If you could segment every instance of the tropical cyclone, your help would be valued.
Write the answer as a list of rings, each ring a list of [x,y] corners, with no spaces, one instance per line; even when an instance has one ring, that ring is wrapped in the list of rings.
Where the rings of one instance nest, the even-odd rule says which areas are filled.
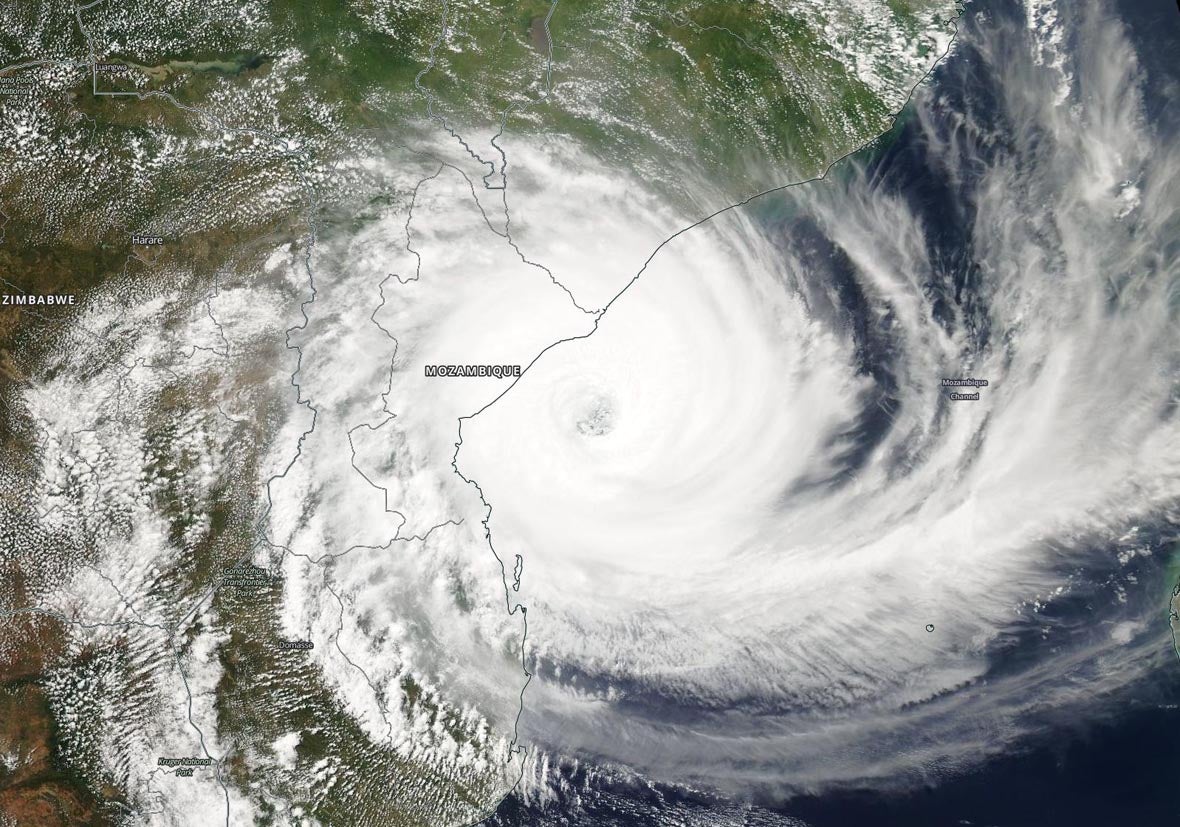
[[[301,345],[300,386],[317,408],[317,428],[276,493],[269,537],[286,549],[285,635],[310,626],[364,669],[338,668],[328,645],[312,651],[374,739],[389,731],[399,681],[409,676],[461,710],[492,743],[515,744],[524,662],[530,672],[518,734],[549,752],[601,759],[663,779],[741,791],[913,782],[927,767],[958,768],[1036,726],[1039,705],[1076,705],[1134,678],[1156,637],[1137,612],[1102,590],[1130,588],[1133,562],[1152,553],[1131,528],[1167,510],[1177,497],[1178,430],[1165,393],[1168,355],[1180,347],[1167,308],[1176,262],[1147,282],[1134,275],[1145,251],[1163,244],[1174,214],[1138,203],[1165,204],[1173,156],[1131,117],[1109,124],[1103,113],[1138,111],[1141,79],[1134,66],[1082,53],[1068,78],[1108,97],[1073,110],[1028,105],[1058,93],[1058,69],[1030,64],[1035,44],[1058,33],[976,30],[972,47],[995,78],[1001,105],[1020,124],[1009,155],[990,150],[986,114],[965,111],[951,141],[932,110],[951,105],[936,93],[920,96],[914,116],[927,167],[874,178],[853,164],[831,181],[761,198],[702,222],[620,170],[605,171],[575,143],[555,138],[520,148],[531,169],[521,192],[487,191],[463,164],[420,164],[420,179],[407,181],[405,157],[390,166],[413,201],[359,232],[323,243],[316,261],[326,276]],[[1106,619],[1136,630],[1125,645],[1081,636],[1039,613],[1048,602],[1073,596],[1098,601]],[[971,224],[941,225],[905,187],[940,168],[971,207]],[[982,282],[965,303],[934,237],[965,233]],[[1003,663],[1006,641],[1035,627],[1047,642],[1027,668]],[[987,377],[988,394],[971,405],[952,405],[940,382],[946,377]],[[429,365],[516,365],[521,377],[427,377]],[[1110,314],[1099,313],[1110,277],[1141,285]],[[1119,158],[1099,188],[1074,157]],[[520,756],[494,748],[472,758],[472,768],[507,754],[511,784]],[[417,749],[415,724],[392,724],[396,743]],[[1001,42],[1029,50],[992,58]],[[530,783],[550,784],[540,759]],[[1085,693],[1070,675],[1089,675]]]
[[[1180,264],[1158,258],[1176,224],[1175,147],[1143,127],[1143,77],[1118,23],[1089,8],[1028,31],[978,24],[971,40],[999,96],[997,113],[963,107],[953,139],[941,131],[953,99],[923,94],[915,112],[926,168],[941,170],[970,208],[971,224],[932,215],[906,192],[925,170],[900,169],[879,182],[853,168],[837,182],[758,200],[672,237],[598,319],[594,332],[549,347],[507,393],[463,423],[457,465],[493,507],[488,526],[498,551],[524,559],[519,593],[529,606],[532,681],[522,731],[551,750],[591,755],[668,780],[742,789],[820,788],[839,783],[905,783],[931,764],[953,770],[1037,726],[1040,705],[1083,704],[1139,676],[1161,633],[1127,608],[1120,569],[1150,551],[1138,528],[1173,513],[1180,496],[1180,429],[1170,397],[1180,345],[1172,300]],[[1118,640],[1075,635],[1038,614],[1046,603],[1070,594],[1094,599],[1106,621],[1142,631]],[[970,305],[956,303],[956,272],[941,269],[933,237],[965,234],[983,279]],[[1032,667],[1003,666],[1006,642],[1027,623],[1058,643]],[[1086,46],[1066,63],[1037,60],[1068,32]],[[948,408],[943,385],[990,388],[973,406]],[[1006,153],[989,146],[990,117],[1015,124]],[[1081,102],[1071,109],[1039,104],[1061,96]],[[1086,671],[1091,688],[1081,693],[1069,675]]]
[[[160,269],[150,290],[126,277],[87,295],[74,326],[21,395],[38,441],[37,521],[68,545],[36,568],[36,611],[63,623],[76,650],[104,655],[56,672],[51,688],[67,736],[90,779],[115,776],[143,817],[202,824],[227,807],[235,824],[282,806],[330,822],[398,819],[470,824],[519,782],[539,797],[559,787],[555,757],[738,793],[902,784],[967,763],[1040,725],[1046,707],[1075,713],[1143,673],[1160,635],[1140,573],[1160,556],[1155,537],[1176,511],[1180,449],[1175,404],[1176,144],[1145,125],[1143,76],[1119,24],[1090,2],[1076,14],[982,17],[968,31],[966,60],[917,100],[900,144],[844,163],[826,181],[764,196],[701,221],[758,180],[780,184],[794,173],[741,151],[741,174],[704,161],[688,131],[671,153],[616,153],[634,123],[568,133],[507,129],[500,118],[458,132],[479,135],[490,165],[430,125],[411,125],[374,153],[343,162],[354,209],[341,219],[316,197],[308,240],[267,242],[205,288]],[[734,31],[687,18],[668,24],[733,41]],[[193,777],[160,774],[160,759],[202,762]],[[954,405],[946,387],[988,387],[972,405]],[[1084,624],[1051,610],[1068,599],[1088,606]]]
[[[46,689],[60,735],[46,764],[68,766],[89,789],[118,790],[128,823],[253,823],[274,813],[307,823],[471,823],[506,794],[523,769],[516,722],[526,681],[521,556],[509,548],[498,558],[484,523],[490,504],[454,467],[459,420],[495,402],[551,344],[586,335],[660,242],[706,213],[768,184],[807,176],[882,128],[950,37],[953,4],[940,0],[901,8],[876,0],[863,4],[811,3],[798,10],[760,3],[744,24],[728,8],[597,3],[563,6],[559,36],[548,28],[557,4],[528,9],[468,2],[324,6],[323,13],[292,15],[287,4],[150,3],[134,12],[94,2],[71,12],[34,5],[16,16],[3,48],[10,83],[37,93],[5,96],[0,121],[17,139],[3,144],[4,243],[37,250],[8,279],[27,291],[65,279],[75,293],[6,295],[21,323],[3,347],[34,338],[16,396],[32,472],[0,473],[15,514],[24,585],[4,591],[0,614],[60,624],[63,654]],[[588,437],[628,426],[605,396],[584,401],[576,428]],[[163,65],[175,70],[136,76],[137,95],[106,69]],[[96,93],[119,105],[94,109]],[[36,47],[44,60],[13,53]]]
[[[717,578],[730,563],[719,549],[748,542],[758,518],[791,488],[828,479],[836,472],[827,454],[853,425],[867,381],[851,372],[852,347],[808,317],[803,301],[780,288],[782,273],[771,245],[743,215],[727,214],[667,245],[630,290],[605,314],[593,336],[564,345],[540,360],[504,399],[464,425],[460,468],[479,481],[496,507],[490,526],[499,542],[523,546],[529,566],[526,593],[560,583],[560,608],[635,588],[659,588],[662,595],[694,601],[698,578]],[[611,419],[611,429],[588,435],[578,425],[592,417]],[[547,549],[561,558],[556,570],[548,568]]]

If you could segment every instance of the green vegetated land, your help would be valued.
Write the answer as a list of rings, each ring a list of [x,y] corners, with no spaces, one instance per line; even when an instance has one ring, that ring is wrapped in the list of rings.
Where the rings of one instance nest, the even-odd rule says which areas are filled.
[[[93,97],[89,69],[42,66],[12,71],[32,81],[31,96],[0,96],[0,125],[22,131],[23,140],[0,150],[0,204],[41,218],[57,232],[95,231],[173,198],[195,209],[194,189],[209,175],[211,165],[230,163],[201,188],[201,203],[237,203],[242,194],[274,190],[268,171],[292,177],[279,158],[293,143],[306,163],[323,165],[364,146],[368,128],[393,133],[430,112],[465,136],[481,157],[495,157],[489,142],[506,116],[509,134],[565,134],[605,158],[658,179],[693,171],[743,194],[769,176],[806,176],[883,129],[932,55],[936,36],[949,34],[955,9],[951,2],[883,3],[871,12],[855,12],[842,3],[797,5],[768,2],[511,2],[339,2],[282,0],[241,4],[210,2],[97,4],[80,13],[81,33],[70,5],[50,2],[30,9],[0,44],[3,66],[22,60],[22,45],[48,39],[38,58],[85,63],[92,47],[100,69],[94,82],[101,92],[168,92],[177,102],[215,114],[218,124],[183,111],[161,98]],[[223,125],[262,130],[262,135],[239,134],[212,150],[199,141]],[[245,220],[268,207],[247,198]],[[55,146],[68,149],[51,162],[47,154]]]

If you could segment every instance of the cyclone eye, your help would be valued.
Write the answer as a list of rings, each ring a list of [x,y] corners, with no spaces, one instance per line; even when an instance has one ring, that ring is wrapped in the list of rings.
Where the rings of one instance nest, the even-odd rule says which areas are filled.
[[[613,401],[607,397],[595,396],[585,405],[578,416],[575,423],[576,430],[581,436],[589,438],[605,436],[615,429],[615,409]]]

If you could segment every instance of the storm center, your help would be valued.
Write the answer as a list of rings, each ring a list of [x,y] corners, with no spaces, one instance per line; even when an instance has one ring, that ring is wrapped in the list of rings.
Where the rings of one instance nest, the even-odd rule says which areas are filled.
[[[581,406],[575,420],[575,426],[577,431],[581,436],[589,438],[605,436],[615,428],[616,409],[613,400],[604,396],[594,396]]]

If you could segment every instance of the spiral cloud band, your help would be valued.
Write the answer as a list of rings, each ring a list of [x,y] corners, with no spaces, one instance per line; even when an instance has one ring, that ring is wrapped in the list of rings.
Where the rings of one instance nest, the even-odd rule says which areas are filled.
[[[529,607],[532,681],[522,725],[527,736],[552,750],[586,754],[668,780],[752,788],[821,788],[830,783],[899,779],[972,761],[1026,731],[1056,705],[1086,703],[1144,673],[1166,631],[1133,596],[1136,562],[1153,555],[1152,531],[1168,530],[1180,491],[1180,427],[1175,406],[1180,337],[1177,315],[1177,146],[1146,123],[1148,80],[1121,23],[1096,3],[1047,17],[1034,5],[1023,20],[1005,11],[975,17],[933,87],[920,93],[897,145],[836,169],[829,180],[767,195],[690,228],[663,245],[587,334],[551,346],[507,393],[462,425],[458,468],[478,484],[492,508],[489,525],[497,550],[524,560],[519,595]],[[1053,608],[1070,599],[1090,602],[1094,621],[1084,630],[1059,621]]]

